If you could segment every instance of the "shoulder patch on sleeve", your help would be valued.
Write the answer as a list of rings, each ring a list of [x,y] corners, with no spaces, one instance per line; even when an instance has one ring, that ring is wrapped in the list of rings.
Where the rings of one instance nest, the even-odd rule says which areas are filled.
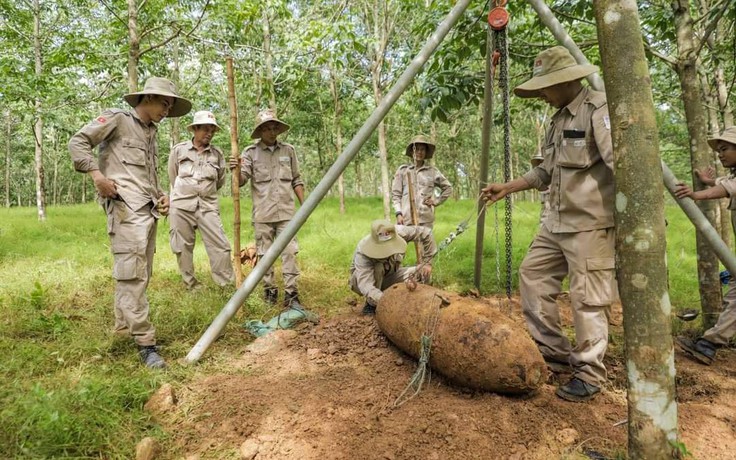
[[[117,115],[123,113],[128,113],[121,109],[106,109],[97,117],[96,117],[94,121],[101,124],[105,124],[109,122]]]

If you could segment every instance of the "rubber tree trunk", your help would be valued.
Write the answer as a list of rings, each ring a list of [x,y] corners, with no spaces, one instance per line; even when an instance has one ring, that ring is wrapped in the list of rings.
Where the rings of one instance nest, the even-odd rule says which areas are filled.
[[[42,103],[40,97],[37,97],[34,104],[35,110],[34,135],[35,152],[34,156],[37,214],[38,220],[42,222],[46,221],[46,216],[45,175],[43,161],[43,126]],[[34,0],[33,4],[34,18],[34,28],[33,37],[34,41],[35,71],[36,78],[41,78],[42,70],[42,48],[40,32],[41,18],[41,13],[39,0]]]
[[[140,56],[140,38],[138,34],[138,10],[136,0],[127,0],[128,20],[128,37],[129,45],[127,66],[128,70],[128,88],[131,93],[137,91],[138,79],[137,69]]]
[[[276,97],[272,57],[271,44],[270,19],[269,18],[267,1],[263,3],[262,19],[263,46],[264,58],[264,62],[267,84],[267,92],[269,99],[269,108],[275,112],[277,108],[276,103]]]
[[[676,0],[671,2],[674,13],[678,51],[676,69],[680,82],[690,142],[691,164],[693,170],[707,168],[710,164],[710,149],[707,143],[707,122],[697,70],[696,39],[694,33],[689,0]],[[718,274],[719,268],[717,257],[704,237],[700,232],[696,232],[697,262],[703,326],[706,330],[715,324],[722,309],[722,292]],[[708,220],[715,226],[717,203],[713,200],[701,200],[696,203]],[[694,172],[692,176],[695,191],[706,188]]]
[[[173,41],[172,52],[172,80],[177,88],[181,88],[180,81],[180,44],[178,39]],[[180,117],[169,118],[168,121],[171,127],[171,146],[177,145],[180,141],[181,137],[180,121]]]
[[[673,444],[677,442],[677,405],[675,399],[675,371],[670,319],[671,309],[667,288],[666,249],[662,171],[659,156],[659,141],[649,73],[642,40],[637,5],[634,0],[595,0],[594,4],[609,110],[614,152],[616,195],[615,217],[616,229],[616,271],[623,305],[626,360],[628,379],[628,456],[633,459],[668,459],[674,457]]]
[[[728,208],[729,201],[728,197],[717,200],[716,213],[719,224],[717,229],[724,243],[732,248],[732,241],[733,229],[731,223],[731,212]],[[710,133],[720,133],[721,131],[719,122],[718,105],[716,89],[715,88],[711,91],[704,91],[703,95],[707,112],[708,124]],[[716,176],[720,177],[726,175],[726,171],[717,160],[717,155],[711,150],[709,161],[715,165]],[[704,89],[708,88],[709,84],[707,76],[700,74],[701,85]]]
[[[366,13],[366,20],[373,27],[373,39],[372,60],[370,66],[373,92],[376,107],[380,106],[384,97],[383,93],[386,83],[382,82],[383,68],[388,45],[391,37],[395,20],[396,8],[391,2],[383,0],[374,0],[372,4],[372,11]],[[386,124],[382,120],[377,129],[381,179],[381,191],[383,198],[384,217],[389,220],[391,216],[391,192],[389,180],[387,140]]]
[[[4,190],[5,202],[5,207],[10,208],[11,204],[10,193],[10,176],[11,166],[10,162],[11,156],[11,143],[12,121],[12,115],[10,110],[8,110],[6,116],[6,140],[5,165],[5,186]]]
[[[331,94],[333,99],[334,115],[333,127],[335,135],[335,142],[336,154],[339,155],[342,151],[343,142],[341,124],[343,109],[340,97],[336,71],[334,66],[330,66],[330,86]],[[345,214],[345,200],[344,175],[341,173],[338,179],[339,209],[341,214]]]

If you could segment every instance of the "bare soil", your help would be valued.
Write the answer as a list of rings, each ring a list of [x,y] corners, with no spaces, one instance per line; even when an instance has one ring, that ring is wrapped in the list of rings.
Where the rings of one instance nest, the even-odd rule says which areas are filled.
[[[360,316],[357,306],[346,306],[350,311],[316,326],[306,325],[295,331],[278,331],[248,344],[239,358],[228,365],[228,373],[203,376],[176,390],[177,403],[165,410],[155,411],[154,416],[170,437],[164,458],[209,459],[414,459],[584,459],[625,458],[627,437],[626,379],[620,344],[612,341],[606,361],[610,381],[600,396],[588,403],[569,403],[555,397],[555,378],[527,397],[512,397],[455,387],[436,373],[418,395],[397,408],[393,403],[406,387],[416,368],[416,362],[389,343],[372,318]],[[676,357],[680,439],[696,459],[719,460],[736,459],[736,351],[723,348],[712,366],[706,367],[688,360],[678,351]],[[518,300],[488,299],[513,320],[521,323]],[[619,305],[611,314],[611,333],[621,341],[621,311]],[[569,327],[570,313],[562,316]],[[562,297],[558,301],[564,308],[567,301]]]

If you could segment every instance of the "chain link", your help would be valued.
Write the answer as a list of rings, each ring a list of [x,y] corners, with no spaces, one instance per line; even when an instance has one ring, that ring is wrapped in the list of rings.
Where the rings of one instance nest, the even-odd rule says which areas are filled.
[[[499,72],[499,85],[502,91],[504,118],[504,182],[511,181],[511,158],[510,135],[510,95],[508,69],[509,68],[508,53],[507,28],[500,31],[494,31],[496,44],[497,42],[500,53]],[[505,244],[506,266],[506,294],[509,299],[511,295],[513,281],[512,274],[513,257],[512,234],[512,214],[513,202],[510,194],[505,197]]]

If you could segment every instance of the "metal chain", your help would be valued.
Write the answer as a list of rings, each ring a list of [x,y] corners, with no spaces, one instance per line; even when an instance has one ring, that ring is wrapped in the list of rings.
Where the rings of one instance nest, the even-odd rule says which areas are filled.
[[[501,266],[499,247],[500,249],[499,217],[498,206],[494,206],[494,225],[495,247],[495,257],[496,279],[499,286],[501,285],[501,277],[500,264]],[[492,182],[495,183],[496,181],[496,171],[495,167],[492,176]]]
[[[494,31],[496,43],[500,52],[500,60],[499,85],[502,91],[504,118],[504,181],[507,182],[511,180],[511,158],[510,135],[510,96],[508,70],[509,65],[508,60],[508,41],[507,28],[500,31]],[[512,276],[513,255],[512,238],[512,211],[513,203],[510,194],[505,197],[505,244],[506,266],[506,293],[508,298],[511,298],[511,294],[513,281]]]

